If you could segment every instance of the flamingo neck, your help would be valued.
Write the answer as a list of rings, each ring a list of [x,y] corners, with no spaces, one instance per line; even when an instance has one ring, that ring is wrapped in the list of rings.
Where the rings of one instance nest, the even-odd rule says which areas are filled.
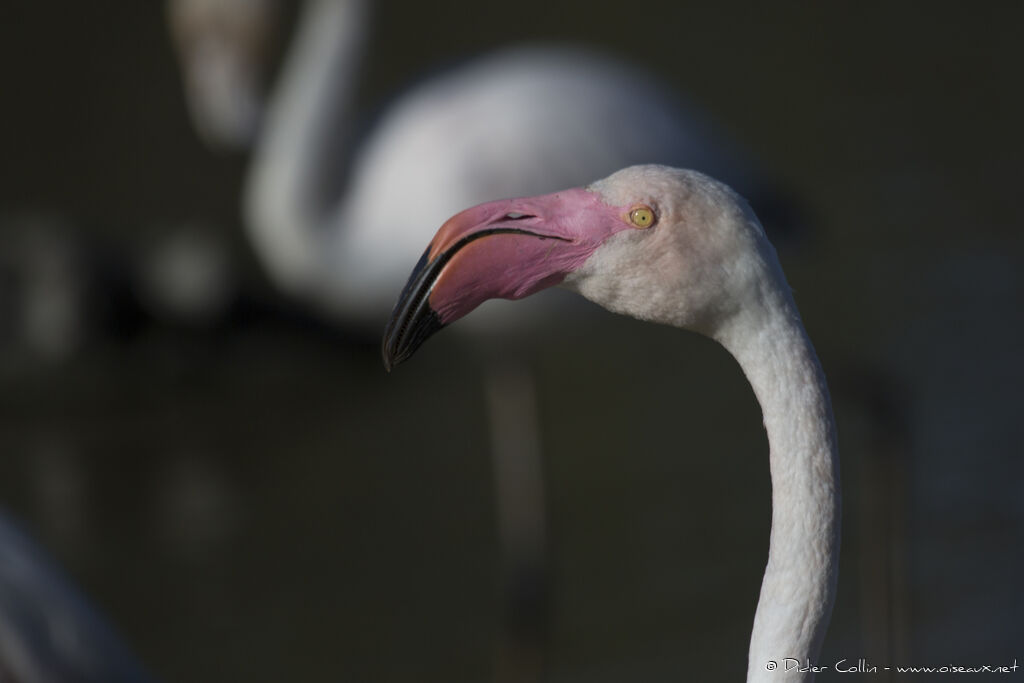
[[[766,297],[766,305],[737,316],[715,336],[740,363],[761,405],[770,448],[770,466],[772,486],[772,519],[768,559],[753,625],[748,662],[747,683],[766,681],[788,683],[813,681],[814,673],[791,666],[796,659],[802,667],[816,665],[835,595],[838,570],[840,513],[840,490],[837,443],[828,389],[817,357],[785,283],[780,291]],[[770,661],[777,663],[778,669],[768,671]]]
[[[294,37],[265,118],[264,129],[254,155],[246,188],[245,206],[246,224],[258,255],[275,280],[294,293],[314,288],[323,268],[320,257],[326,232],[323,228],[341,201],[343,161],[348,157],[342,148],[351,125],[351,109],[364,49],[368,7],[365,0],[308,0],[302,8]]]

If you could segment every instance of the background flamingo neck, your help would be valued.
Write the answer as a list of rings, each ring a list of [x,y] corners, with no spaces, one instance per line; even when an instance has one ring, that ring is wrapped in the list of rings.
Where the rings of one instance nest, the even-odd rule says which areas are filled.
[[[345,146],[351,127],[351,110],[364,50],[368,9],[365,0],[309,0],[302,9],[286,60],[271,99],[247,183],[245,203],[246,222],[257,253],[275,280],[293,292],[314,288],[323,268],[320,258],[327,220],[336,213],[344,185]]]
[[[784,658],[816,664],[834,601],[838,569],[840,509],[838,455],[832,411],[825,379],[811,342],[807,336],[788,291],[769,297],[765,307],[738,317],[716,337],[738,360],[755,392],[762,409],[769,442],[772,489],[772,520],[769,553],[751,638],[747,681],[812,681],[814,673],[785,670]],[[776,661],[779,669],[767,671],[768,661]]]

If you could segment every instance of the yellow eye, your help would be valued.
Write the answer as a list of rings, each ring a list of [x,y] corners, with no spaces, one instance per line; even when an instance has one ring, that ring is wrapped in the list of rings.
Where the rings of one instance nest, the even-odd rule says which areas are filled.
[[[630,211],[629,216],[630,221],[636,228],[647,228],[653,225],[655,220],[654,212],[649,207],[643,206],[637,206]]]

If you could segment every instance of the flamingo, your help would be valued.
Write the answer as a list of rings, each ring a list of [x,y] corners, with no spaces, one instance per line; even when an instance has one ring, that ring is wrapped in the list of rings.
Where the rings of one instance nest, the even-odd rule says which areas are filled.
[[[383,338],[383,359],[388,370],[406,359],[431,335],[493,297],[519,299],[559,283],[611,311],[702,333],[722,344],[740,364],[762,408],[770,449],[772,516],[768,559],[754,620],[748,656],[747,681],[812,681],[813,669],[829,620],[836,590],[839,546],[840,496],[837,443],[829,395],[824,376],[774,250],[750,206],[729,187],[699,172],[654,165],[628,167],[588,186],[540,196],[489,202],[463,211],[444,223],[428,246],[401,293]]]
[[[9,519],[0,513],[0,681],[16,681],[23,683],[139,683],[152,680],[141,664],[106,621],[87,602],[40,548]]]
[[[379,331],[390,309],[393,293],[404,281],[406,267],[427,237],[421,226],[438,224],[459,209],[493,197],[535,194],[582,183],[626,165],[652,160],[698,168],[724,179],[771,210],[778,196],[740,151],[715,130],[703,113],[684,103],[647,72],[579,48],[531,46],[507,47],[435,74],[393,98],[368,128],[353,114],[372,12],[368,0],[308,0],[302,7],[281,74],[264,107],[257,77],[276,8],[275,0],[170,0],[169,11],[194,122],[206,138],[229,144],[256,142],[244,194],[244,223],[257,256],[276,285],[298,299],[311,303],[348,327]],[[400,187],[402,202],[392,201]]]
[[[203,142],[214,148],[235,149],[250,145],[257,133],[263,108],[261,83],[263,70],[271,47],[273,28],[279,8],[279,0],[168,0],[166,7],[168,24],[180,64],[188,111],[193,125]]]
[[[238,50],[198,49],[183,53],[194,117],[208,111],[205,131],[236,130],[235,142],[255,130],[253,121],[260,120],[243,200],[244,225],[255,253],[275,285],[293,298],[311,305],[352,332],[377,334],[428,233],[422,227],[437,224],[461,208],[493,197],[536,194],[583,183],[629,164],[652,160],[698,168],[726,179],[752,198],[763,213],[781,208],[773,189],[734,145],[723,139],[702,113],[686,105],[653,76],[633,67],[579,48],[530,46],[507,47],[429,77],[393,99],[367,130],[353,114],[372,9],[368,0],[307,0],[302,7],[284,65],[264,111],[253,114],[253,46],[265,42],[265,17],[273,15],[273,0],[171,0],[178,36],[210,35],[196,26],[236,26],[228,35],[241,36]],[[543,583],[544,511],[541,454],[530,372],[510,354],[491,354],[484,362],[486,408],[494,464],[500,544],[509,554],[525,556],[505,563],[523,567],[505,571],[525,583]],[[495,328],[504,337],[537,318],[494,302],[474,331],[495,346]],[[215,83],[232,73],[249,86],[235,90]],[[214,43],[179,39],[180,46],[224,45],[214,34]],[[201,77],[204,62],[213,78]],[[543,606],[525,610],[543,615]]]

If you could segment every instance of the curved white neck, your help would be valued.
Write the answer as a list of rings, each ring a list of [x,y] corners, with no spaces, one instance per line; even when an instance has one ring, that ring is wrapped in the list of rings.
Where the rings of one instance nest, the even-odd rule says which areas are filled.
[[[276,281],[292,291],[308,289],[320,272],[319,256],[326,221],[338,205],[343,187],[342,166],[345,156],[342,146],[350,129],[350,111],[364,47],[368,9],[365,0],[308,0],[302,9],[296,31],[269,107],[246,185],[245,217],[256,251]]]
[[[742,313],[714,335],[740,363],[761,405],[769,442],[772,489],[772,517],[769,556],[753,626],[748,661],[748,682],[810,682],[815,673],[798,669],[816,664],[834,601],[838,570],[840,511],[840,492],[838,454],[832,410],[823,373],[789,293],[774,292],[764,306]],[[769,671],[770,661],[779,667]]]

